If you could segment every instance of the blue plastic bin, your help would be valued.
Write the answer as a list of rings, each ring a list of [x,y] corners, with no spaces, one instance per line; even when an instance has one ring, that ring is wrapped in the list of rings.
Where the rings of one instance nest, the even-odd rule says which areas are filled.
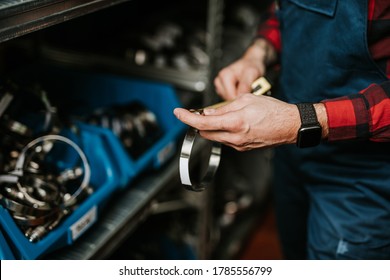
[[[112,143],[117,143],[124,154],[117,159],[121,164],[121,172],[127,174],[129,184],[136,175],[149,168],[159,168],[176,153],[177,141],[184,133],[186,126],[173,115],[173,109],[181,106],[174,89],[171,85],[167,84],[149,81],[131,79],[119,76],[93,73],[81,71],[73,71],[49,67],[51,68],[45,70],[43,76],[49,78],[44,85],[48,92],[55,93],[59,99],[64,98],[64,102],[72,105],[69,112],[75,116],[84,116],[90,114],[99,108],[108,108],[112,106],[128,104],[132,102],[139,102],[155,114],[158,122],[163,131],[163,136],[155,143],[146,152],[136,159],[132,158],[126,151],[118,138],[112,131],[107,129],[108,138],[111,138]]]
[[[0,260],[14,260],[15,258],[4,236],[1,230],[0,231]]]
[[[3,233],[6,237],[16,259],[39,259],[44,255],[57,249],[71,244],[92,226],[98,219],[99,214],[104,207],[110,195],[126,183],[127,177],[120,173],[119,164],[117,161],[117,153],[116,146],[111,143],[112,140],[105,130],[93,126],[82,124],[78,124],[79,132],[77,144],[81,147],[89,162],[91,170],[91,175],[90,184],[93,188],[94,192],[84,200],[80,204],[70,215],[65,217],[62,222],[39,241],[32,243],[25,237],[7,210],[0,206],[0,222]],[[70,138],[77,139],[69,136],[70,132],[66,130],[63,134]]]

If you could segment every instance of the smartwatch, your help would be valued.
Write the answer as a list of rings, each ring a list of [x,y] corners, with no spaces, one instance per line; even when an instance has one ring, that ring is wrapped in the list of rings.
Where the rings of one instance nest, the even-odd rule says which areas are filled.
[[[300,148],[312,147],[317,145],[321,142],[322,134],[322,127],[318,121],[315,109],[313,103],[300,103],[296,105],[298,108],[301,120],[301,126],[298,131],[297,140],[296,145]]]

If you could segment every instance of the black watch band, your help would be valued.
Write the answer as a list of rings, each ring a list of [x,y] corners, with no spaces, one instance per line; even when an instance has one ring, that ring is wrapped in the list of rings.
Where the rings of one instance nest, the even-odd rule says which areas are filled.
[[[317,146],[321,141],[322,131],[322,127],[318,121],[315,109],[313,103],[300,103],[295,105],[299,108],[298,109],[300,114],[301,122],[301,126],[298,131],[297,140],[297,146],[301,148]]]

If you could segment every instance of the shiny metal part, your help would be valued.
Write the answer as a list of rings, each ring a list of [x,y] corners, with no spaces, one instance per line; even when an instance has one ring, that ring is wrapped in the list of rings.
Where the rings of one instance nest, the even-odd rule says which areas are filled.
[[[78,195],[83,192],[88,187],[90,179],[91,173],[90,166],[86,156],[80,147],[76,143],[69,139],[65,137],[58,135],[47,135],[36,138],[25,146],[20,155],[16,163],[15,170],[11,173],[18,177],[23,177],[23,168],[25,165],[25,161],[27,152],[43,142],[50,141],[55,141],[62,142],[69,145],[76,151],[80,158],[83,164],[84,176],[82,181],[79,187],[69,198],[64,201],[64,205],[67,207],[72,205],[76,203]]]
[[[6,125],[9,130],[10,131],[19,135],[24,136],[30,136],[33,134],[31,130],[25,125],[17,121],[11,120],[9,120],[5,122]]]
[[[76,143],[65,137],[58,135],[46,135],[37,138],[31,141],[19,152],[15,154],[16,157],[14,166],[11,170],[5,174],[0,174],[0,205],[9,211],[15,222],[25,234],[30,242],[36,242],[40,240],[50,231],[57,226],[66,215],[81,201],[91,194],[91,189],[89,185],[90,177],[91,173],[89,164],[84,153]],[[73,148],[77,153],[82,163],[82,166],[77,166],[65,170],[57,176],[46,172],[39,163],[36,163],[31,159],[44,156],[58,141],[66,144]],[[74,191],[65,193],[66,187],[62,184],[75,179],[79,179],[81,183],[77,183],[78,187]]]
[[[221,144],[213,141],[209,159],[208,166],[205,174],[199,182],[194,183],[190,177],[190,164],[192,149],[195,141],[198,135],[198,130],[189,126],[183,142],[179,162],[179,170],[181,182],[188,190],[197,191],[201,191],[205,189],[207,185],[211,183],[220,163],[221,151]],[[264,77],[260,77],[251,84],[251,93],[257,96],[266,94],[269,95],[272,87],[271,83]],[[217,108],[228,104],[231,101],[225,101],[206,107],[207,108]],[[203,115],[203,109],[196,109],[198,110],[191,109],[190,111],[196,114]]]
[[[195,141],[198,136],[198,130],[189,126],[182,145],[179,163],[179,170],[181,182],[185,187],[186,189],[197,192],[202,191],[211,183],[218,168],[220,160],[221,152],[221,144],[213,141],[212,145],[207,168],[204,175],[201,180],[197,182],[193,181],[190,177],[190,164],[192,151]],[[203,114],[203,108],[198,110],[190,110],[194,113],[199,114]]]
[[[23,204],[11,199],[6,198],[6,197],[1,194],[0,195],[0,201],[3,206],[14,215],[21,216],[33,216],[35,217],[45,215],[54,210],[52,209],[44,209],[34,208],[34,207]]]
[[[43,90],[35,91],[34,89],[33,94],[38,94],[40,100],[44,106],[44,118],[38,132],[26,125],[14,119],[13,114],[9,115],[7,109],[13,99],[13,94],[0,92],[0,140],[0,146],[4,148],[0,154],[0,206],[8,211],[15,223],[31,242],[37,242],[57,226],[63,219],[67,215],[77,208],[79,203],[92,193],[93,189],[89,185],[91,172],[89,164],[83,151],[77,144],[68,138],[58,134],[60,129],[55,108],[51,106],[46,94]],[[52,153],[54,146],[58,143],[73,148],[79,156],[76,166],[63,170],[53,165],[53,155],[64,147],[60,146]],[[34,135],[44,135],[34,139]],[[41,113],[38,119],[42,120]],[[11,114],[16,110],[10,110]]]
[[[65,169],[65,170],[61,172],[59,176],[57,177],[57,181],[62,183],[66,182],[70,180],[74,180],[80,178],[83,174],[83,169],[80,167],[75,167],[73,168]]]
[[[2,116],[6,109],[7,109],[13,98],[13,95],[7,92],[3,95],[3,96],[0,101],[0,117]]]

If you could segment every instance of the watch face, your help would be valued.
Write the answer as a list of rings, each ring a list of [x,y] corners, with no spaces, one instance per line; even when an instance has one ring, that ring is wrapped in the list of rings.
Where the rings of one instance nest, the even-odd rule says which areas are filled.
[[[317,146],[320,143],[322,134],[322,130],[321,126],[316,125],[312,125],[314,126],[303,127],[299,130],[297,142],[297,146],[301,148]]]

